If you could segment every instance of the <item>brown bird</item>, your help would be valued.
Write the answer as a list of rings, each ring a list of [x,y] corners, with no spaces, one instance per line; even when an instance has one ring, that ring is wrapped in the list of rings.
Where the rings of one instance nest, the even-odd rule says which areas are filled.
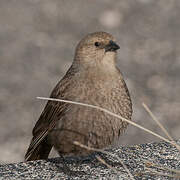
[[[117,45],[113,36],[105,32],[95,32],[84,37],[77,46],[73,63],[65,75],[56,86],[52,92],[50,97],[53,98],[62,99],[85,103],[99,106],[124,117],[130,120],[132,115],[132,106],[130,96],[122,75],[116,64],[117,56],[117,51],[120,47]],[[48,101],[42,113],[33,130],[33,137],[25,156],[26,161],[42,159],[47,159],[52,147],[56,149],[60,155],[74,155],[87,154],[87,151],[73,144],[73,141],[77,141],[85,145],[96,148],[103,148],[112,144],[127,127],[127,123],[121,120],[111,116],[101,111],[87,107],[62,102]]]

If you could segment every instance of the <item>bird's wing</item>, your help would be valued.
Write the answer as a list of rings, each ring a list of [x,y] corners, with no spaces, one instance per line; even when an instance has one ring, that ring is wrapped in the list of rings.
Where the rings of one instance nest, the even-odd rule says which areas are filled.
[[[33,137],[30,144],[26,154],[25,157],[26,160],[38,146],[44,139],[48,134],[55,126],[57,122],[58,121],[59,121],[63,113],[66,109],[69,104],[65,103],[49,101],[48,102],[45,108],[35,126],[33,130]]]
[[[42,141],[46,138],[48,134],[55,126],[57,122],[58,121],[63,117],[63,113],[65,113],[68,107],[71,106],[70,104],[62,102],[48,101],[42,113],[33,130],[33,137],[30,144],[25,156],[25,161],[30,156]],[[52,92],[51,96],[49,97],[60,99],[60,98],[65,99],[69,98],[65,95],[69,93],[66,93],[70,90],[71,86],[68,85],[71,85],[71,77],[74,75],[75,71],[73,71],[72,67],[71,67],[64,77],[56,86]]]

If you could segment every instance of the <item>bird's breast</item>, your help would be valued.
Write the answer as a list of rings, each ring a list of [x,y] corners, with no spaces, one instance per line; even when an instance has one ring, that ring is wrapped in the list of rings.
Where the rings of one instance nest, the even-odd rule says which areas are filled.
[[[76,151],[75,154],[81,153],[81,150],[80,150],[72,144],[72,141],[78,141],[83,144],[92,146],[98,148],[103,148],[109,145],[120,135],[122,131],[126,128],[127,124],[116,118],[108,114],[97,109],[92,108],[78,105],[70,105],[66,112],[61,119],[57,127],[62,131],[53,132],[57,134],[52,136],[57,138],[54,139],[56,149],[60,151],[68,154],[69,152]],[[106,109],[117,114],[130,119],[131,115],[131,102],[126,90],[122,83],[121,79],[101,79],[85,78],[84,81],[81,77],[81,81],[74,81],[74,85],[72,89],[70,89],[71,92],[71,96],[69,100],[75,101],[98,106]]]

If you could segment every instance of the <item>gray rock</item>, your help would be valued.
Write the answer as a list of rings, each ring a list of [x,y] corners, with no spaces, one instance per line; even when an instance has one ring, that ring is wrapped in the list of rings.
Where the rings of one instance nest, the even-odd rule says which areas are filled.
[[[45,160],[32,161],[28,162],[23,162],[12,164],[0,165],[0,179],[65,179],[126,179],[130,179],[127,173],[117,158],[115,158],[117,155],[127,167],[135,179],[164,179],[177,179],[175,174],[170,171],[166,170],[166,168],[180,170],[180,152],[174,147],[169,144],[164,142],[159,143],[151,143],[138,145],[127,147],[122,147],[106,150],[109,152],[113,153],[114,157],[107,155],[99,153],[94,153],[89,156],[85,157],[67,157],[63,160],[62,158],[57,158]],[[95,155],[98,155],[105,160],[108,164],[114,168],[117,172],[108,168],[103,164],[96,159]],[[163,175],[156,175],[147,170],[147,167],[153,170],[157,171]],[[180,139],[177,143],[180,144]],[[164,167],[164,170],[159,167]],[[175,177],[169,177],[169,175],[173,176]],[[145,162],[150,161],[151,163]],[[179,176],[180,179],[180,173]]]

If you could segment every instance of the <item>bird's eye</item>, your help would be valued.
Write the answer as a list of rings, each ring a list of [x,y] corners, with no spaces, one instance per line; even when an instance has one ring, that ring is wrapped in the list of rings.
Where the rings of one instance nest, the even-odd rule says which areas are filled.
[[[99,48],[100,44],[99,42],[95,42],[94,44],[97,48],[98,46]]]

